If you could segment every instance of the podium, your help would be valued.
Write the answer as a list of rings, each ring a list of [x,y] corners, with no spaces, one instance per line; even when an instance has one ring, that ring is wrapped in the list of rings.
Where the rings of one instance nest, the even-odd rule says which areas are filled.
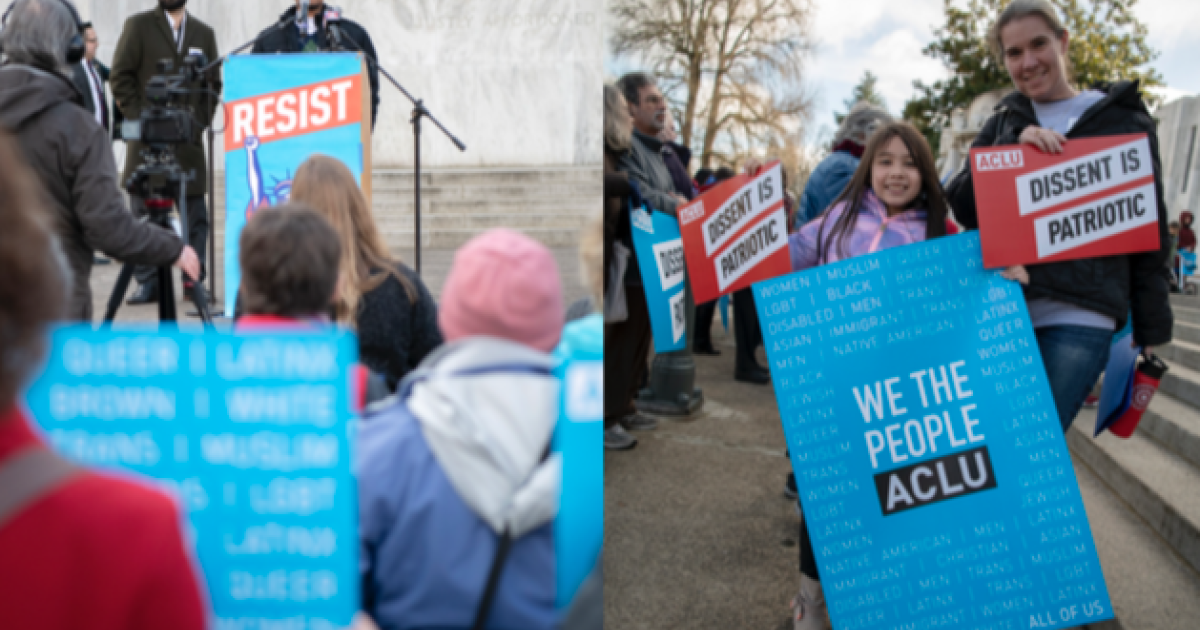
[[[353,173],[370,204],[371,198],[371,104],[365,59],[358,53],[241,55],[232,57],[225,63],[226,126],[224,132],[225,160],[225,274],[224,310],[227,317],[232,317],[240,283],[239,244],[241,230],[255,211],[289,201],[293,175],[309,156],[320,153],[342,161]]]

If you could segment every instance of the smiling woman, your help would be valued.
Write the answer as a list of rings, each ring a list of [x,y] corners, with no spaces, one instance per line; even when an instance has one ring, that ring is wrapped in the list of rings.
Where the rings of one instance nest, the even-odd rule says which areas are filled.
[[[1147,253],[1044,264],[1028,268],[1025,295],[1063,430],[1068,429],[1107,362],[1112,332],[1123,327],[1131,313],[1135,341],[1148,354],[1171,339],[1172,319],[1165,273],[1166,248]],[[1161,243],[1168,243],[1156,126],[1139,94],[1139,83],[1124,81],[1080,91],[1072,83],[1072,72],[1067,57],[1071,36],[1048,0],[1016,0],[1003,10],[988,33],[992,51],[1004,65],[1017,91],[1004,98],[971,147],[1029,144],[1044,152],[1058,154],[1070,139],[1142,132],[1148,137],[1159,204],[1157,208]],[[959,221],[969,229],[978,226],[972,174],[968,166],[947,185],[947,196]]]

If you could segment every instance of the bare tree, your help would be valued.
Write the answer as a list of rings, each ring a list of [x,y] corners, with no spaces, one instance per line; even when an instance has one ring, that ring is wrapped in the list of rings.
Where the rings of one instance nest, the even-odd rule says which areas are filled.
[[[700,163],[709,165],[715,160],[728,163],[773,135],[796,133],[811,109],[811,100],[805,95],[800,82],[804,61],[812,46],[808,34],[811,0],[610,0],[614,29],[612,43],[615,54],[635,57],[659,77],[660,85],[675,110],[682,142],[689,146],[701,145]]]

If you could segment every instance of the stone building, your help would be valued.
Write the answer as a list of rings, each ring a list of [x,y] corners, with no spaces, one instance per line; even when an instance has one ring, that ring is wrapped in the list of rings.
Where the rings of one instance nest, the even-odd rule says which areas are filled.
[[[603,0],[448,0],[440,2],[397,2],[393,0],[344,0],[336,2],[346,17],[365,25],[372,37],[382,65],[469,147],[460,153],[429,121],[422,125],[422,247],[454,248],[487,227],[505,226],[521,230],[551,246],[575,246],[579,227],[601,208]],[[373,207],[386,238],[394,250],[412,250],[414,233],[412,105],[381,77],[381,102],[373,142]],[[295,0],[197,0],[188,4],[188,11],[214,28],[222,54],[249,41],[278,18]],[[126,17],[158,6],[154,0],[76,0],[83,18],[95,23],[101,42],[98,58],[109,63]],[[223,150],[219,133],[216,148],[218,250],[223,238]]]

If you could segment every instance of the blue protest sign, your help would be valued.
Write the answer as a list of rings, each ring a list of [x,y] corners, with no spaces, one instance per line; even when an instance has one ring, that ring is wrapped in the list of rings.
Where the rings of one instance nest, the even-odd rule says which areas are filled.
[[[1132,344],[1132,316],[1123,329],[1115,334],[1110,349],[1109,359],[1104,374],[1104,383],[1098,403],[1097,420],[1094,432],[1094,437],[1110,426],[1128,410],[1132,403],[1134,383],[1138,359],[1142,349]]]
[[[658,211],[648,211],[644,208],[632,208],[631,215],[633,242],[644,285],[656,353],[666,353],[683,349],[686,343],[685,282],[686,275],[683,245],[678,223],[675,218]]]
[[[974,232],[889,250],[758,283],[753,289],[791,458],[830,613],[837,628],[1067,628],[1114,616],[1080,494],[1020,287],[983,268],[978,235]]]
[[[563,382],[560,415],[554,438],[554,451],[562,454],[563,466],[559,514],[555,522],[555,530],[557,607],[562,610],[572,602],[580,586],[596,567],[603,541],[603,329],[603,316],[593,315],[567,325],[555,356],[559,363],[554,373]]]
[[[88,327],[72,327],[56,330],[47,369],[27,394],[29,409],[50,443],[62,454],[87,465],[123,473],[155,485],[175,496],[187,513],[189,535],[204,574],[218,628],[290,627],[326,630],[348,626],[359,606],[356,486],[350,472],[349,424],[351,407],[347,373],[358,353],[354,338],[348,334],[247,336],[200,334],[93,331]]]

